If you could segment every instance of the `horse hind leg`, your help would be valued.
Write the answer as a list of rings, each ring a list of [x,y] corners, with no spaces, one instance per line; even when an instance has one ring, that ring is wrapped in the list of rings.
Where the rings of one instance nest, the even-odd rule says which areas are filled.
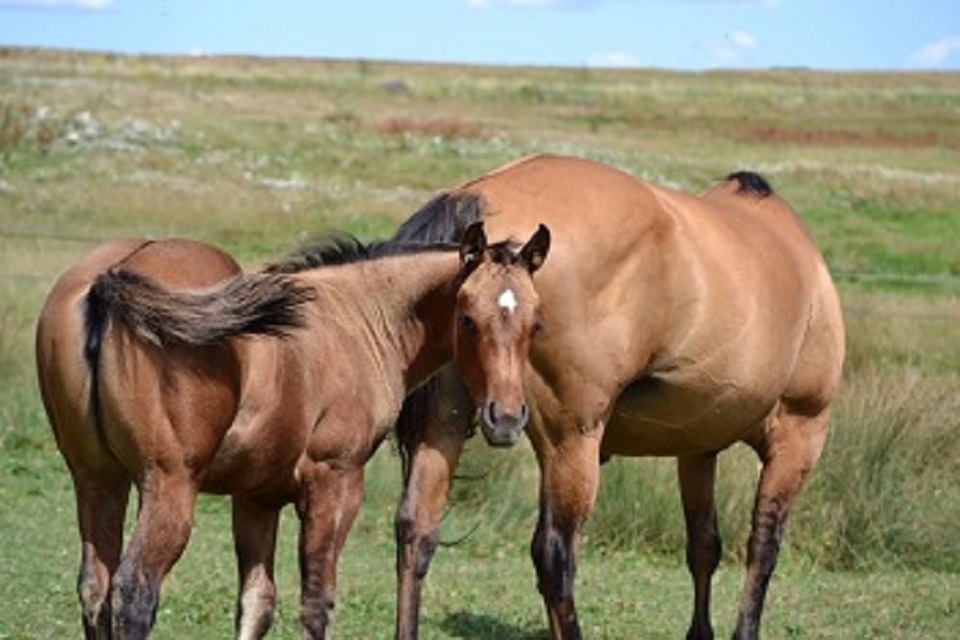
[[[140,509],[130,542],[117,571],[114,576],[111,590],[112,628],[114,638],[148,638],[154,624],[159,603],[160,587],[163,579],[184,551],[191,532],[194,506],[197,493],[196,487],[190,478],[154,472],[148,475],[140,487]]]
[[[733,638],[742,640],[759,638],[761,618],[766,592],[777,561],[786,521],[793,503],[819,459],[826,435],[829,413],[827,408],[815,415],[793,412],[785,405],[781,405],[774,416],[772,425],[763,443],[751,443],[760,456],[763,466],[760,476],[747,551],[747,572]]]
[[[300,465],[301,495],[297,502],[297,510],[301,523],[299,547],[299,560],[301,579],[301,629],[303,638],[320,639],[331,637],[333,625],[337,583],[337,564],[347,536],[361,505],[363,490],[364,468],[360,465],[342,468],[323,462],[311,461]]]
[[[699,456],[683,457],[678,459],[678,474],[686,526],[687,542],[686,561],[694,583],[694,606],[692,620],[686,638],[690,640],[711,640],[714,636],[710,615],[711,581],[720,561],[722,546],[718,530],[715,502],[716,453]]]
[[[274,559],[280,510],[235,497],[233,501],[232,522],[240,584],[240,589],[236,605],[236,637],[241,640],[262,638],[266,635],[272,623],[276,605],[276,588],[274,578]]]
[[[92,481],[75,477],[75,487],[81,544],[81,561],[77,584],[77,591],[81,606],[84,634],[87,639],[110,638],[111,612],[110,596],[111,577],[119,565],[122,551],[124,521],[131,483],[125,477],[107,481]]]

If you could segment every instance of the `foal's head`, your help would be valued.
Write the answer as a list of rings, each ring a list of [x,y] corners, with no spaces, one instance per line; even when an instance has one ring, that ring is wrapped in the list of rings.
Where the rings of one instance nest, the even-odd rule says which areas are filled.
[[[482,430],[487,441],[493,446],[510,446],[520,438],[529,416],[524,394],[523,375],[531,340],[541,331],[540,304],[531,276],[544,263],[550,244],[550,232],[543,224],[518,251],[506,243],[488,246],[482,223],[474,223],[464,233],[459,247],[464,277],[456,302],[455,361],[469,391],[480,411]]]

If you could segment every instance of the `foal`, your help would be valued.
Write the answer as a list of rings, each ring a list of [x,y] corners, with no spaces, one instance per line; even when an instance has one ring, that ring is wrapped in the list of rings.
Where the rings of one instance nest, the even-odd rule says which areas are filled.
[[[262,637],[269,628],[275,607],[274,558],[279,512],[293,502],[300,520],[301,621],[304,637],[325,638],[332,622],[338,557],[362,499],[364,465],[393,426],[405,394],[453,358],[476,394],[506,424],[525,414],[521,369],[540,312],[531,277],[547,255],[550,234],[543,227],[518,251],[504,243],[488,247],[482,225],[465,232],[458,249],[393,242],[364,246],[341,239],[255,274],[243,275],[232,258],[210,246],[185,240],[112,242],[97,249],[61,277],[50,292],[38,321],[36,351],[40,388],[51,425],[74,480],[82,551],[78,588],[86,637],[140,638],[149,635],[156,616],[161,582],[183,551],[190,535],[196,496],[200,491],[232,495],[233,527],[240,580],[235,631],[240,638]],[[137,522],[125,551],[122,542],[124,516],[131,484],[139,493]]]

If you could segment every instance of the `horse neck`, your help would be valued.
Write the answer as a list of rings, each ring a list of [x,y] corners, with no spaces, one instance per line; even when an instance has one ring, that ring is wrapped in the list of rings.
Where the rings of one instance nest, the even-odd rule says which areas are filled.
[[[408,389],[420,383],[452,358],[452,326],[456,292],[455,281],[459,268],[459,260],[455,252],[428,252],[384,258],[321,271],[317,273],[329,272],[329,285],[341,291],[343,303],[352,307],[341,316],[341,330],[358,336],[378,370],[402,373],[404,386]],[[318,304],[323,305],[325,296],[321,296]]]

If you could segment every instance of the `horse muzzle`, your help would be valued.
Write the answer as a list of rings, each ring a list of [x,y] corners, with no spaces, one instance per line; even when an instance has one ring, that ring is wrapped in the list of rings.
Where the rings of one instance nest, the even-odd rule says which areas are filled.
[[[481,411],[481,429],[488,444],[495,447],[509,447],[515,445],[521,437],[529,419],[529,410],[526,404],[521,404],[518,413],[504,412],[498,404],[492,401],[487,401]]]

